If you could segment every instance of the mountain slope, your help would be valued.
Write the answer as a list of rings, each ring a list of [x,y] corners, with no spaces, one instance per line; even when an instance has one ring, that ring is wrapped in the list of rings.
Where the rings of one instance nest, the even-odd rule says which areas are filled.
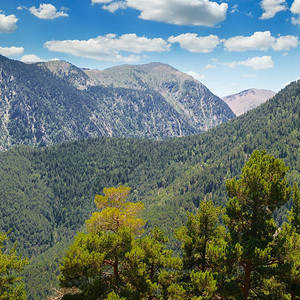
[[[0,144],[0,150],[5,150],[13,145],[22,144],[41,146],[72,140],[98,136],[141,137],[161,139],[192,134],[206,129],[233,118],[234,114],[224,102],[210,93],[199,94],[198,83],[189,79],[183,81],[185,95],[182,91],[180,96],[173,104],[162,94],[149,85],[138,88],[134,86],[127,88],[119,86],[105,85],[87,75],[80,69],[68,63],[60,61],[33,64],[29,65],[0,56],[0,131],[1,135]],[[173,82],[163,81],[167,85],[172,85]],[[201,89],[207,91],[205,87],[201,85]],[[187,103],[182,106],[181,102]]]
[[[168,65],[160,63],[152,63],[144,65],[126,65],[110,68],[102,71],[96,70],[85,70],[83,71],[93,79],[106,86],[111,85],[118,87],[142,90],[152,89],[161,94],[169,104],[173,106],[177,112],[185,118],[191,126],[202,131],[222,123],[234,117],[227,105],[216,96],[211,93],[204,85],[188,75],[179,71]]]
[[[260,89],[248,89],[239,93],[231,95],[224,97],[221,98],[224,102],[228,104],[228,105],[237,116],[241,115],[250,110],[260,105],[265,102],[269,99],[273,97],[276,93],[272,91],[268,90]]]
[[[201,134],[164,141],[156,141],[137,139],[97,138],[67,143],[39,149],[22,146],[16,147],[0,154],[0,189],[1,193],[0,212],[0,228],[5,231],[12,227],[11,240],[18,241],[19,247],[23,253],[35,257],[36,264],[28,267],[28,274],[33,274],[30,270],[39,270],[46,279],[49,271],[46,261],[39,262],[39,253],[56,253],[54,249],[61,247],[79,230],[95,208],[93,203],[94,195],[100,193],[104,187],[126,184],[132,187],[131,201],[143,201],[146,206],[144,217],[147,221],[146,229],[157,224],[169,235],[173,247],[179,246],[172,236],[172,230],[185,222],[187,210],[194,211],[202,199],[213,199],[215,203],[224,205],[227,200],[225,189],[225,181],[239,174],[243,165],[254,149],[265,149],[270,153],[284,160],[290,168],[288,175],[289,183],[300,182],[300,81],[291,84],[269,101],[242,116]],[[29,279],[35,287],[41,279],[39,273]],[[284,217],[284,212],[279,210],[275,216],[279,223]],[[48,291],[39,289],[39,293],[45,295]],[[52,263],[55,258],[48,256]],[[46,282],[39,285],[45,286]]]

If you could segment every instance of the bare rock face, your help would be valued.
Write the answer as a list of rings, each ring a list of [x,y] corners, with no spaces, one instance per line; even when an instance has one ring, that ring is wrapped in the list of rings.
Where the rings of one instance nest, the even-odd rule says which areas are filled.
[[[270,90],[260,89],[248,89],[236,94],[231,95],[224,97],[221,98],[222,100],[228,104],[228,105],[237,116],[241,115],[250,110],[260,105],[265,102],[269,99],[273,97],[276,93]]]

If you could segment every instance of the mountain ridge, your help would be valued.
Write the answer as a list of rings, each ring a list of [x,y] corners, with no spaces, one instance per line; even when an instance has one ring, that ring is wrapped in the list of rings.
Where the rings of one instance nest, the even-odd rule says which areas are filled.
[[[185,86],[180,97],[170,101],[163,94],[148,83],[142,84],[142,88],[105,85],[88,75],[81,69],[67,62],[57,61],[29,64],[11,60],[1,56],[0,63],[1,84],[0,89],[0,132],[2,136],[0,143],[0,149],[5,150],[13,145],[24,144],[39,146],[45,146],[66,141],[98,136],[143,137],[154,139],[163,139],[197,133],[235,117],[230,108],[220,99],[211,93],[202,85],[194,81],[187,75],[178,71],[175,77],[185,78],[183,82]],[[165,80],[165,91],[170,90],[173,83]],[[162,75],[168,78],[170,77],[165,71]],[[168,66],[166,70],[176,70]],[[141,81],[135,73],[136,80]],[[198,90],[201,85],[202,90]]]

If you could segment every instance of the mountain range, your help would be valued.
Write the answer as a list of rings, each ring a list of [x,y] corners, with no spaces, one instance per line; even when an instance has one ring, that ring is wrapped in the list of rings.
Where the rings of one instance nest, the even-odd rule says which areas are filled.
[[[0,56],[0,150],[5,150],[13,145],[26,144],[37,146],[45,146],[56,143],[96,136],[139,137],[162,139],[188,135],[203,131],[234,118],[234,114],[228,106],[221,99],[214,95],[203,85],[191,77],[167,65],[156,63],[140,66],[124,66],[108,69],[104,71],[83,70],[63,61],[54,61],[32,64],[26,64]]]

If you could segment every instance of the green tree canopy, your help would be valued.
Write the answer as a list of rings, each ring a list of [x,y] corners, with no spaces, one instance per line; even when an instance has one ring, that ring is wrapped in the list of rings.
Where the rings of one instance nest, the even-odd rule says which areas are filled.
[[[26,299],[26,293],[24,287],[24,285],[21,280],[22,278],[17,276],[17,273],[23,269],[25,265],[29,263],[27,259],[24,259],[16,253],[16,245],[10,250],[7,249],[5,243],[8,239],[7,233],[0,232],[0,250],[1,248],[0,257],[0,299],[7,300],[17,300]]]
[[[284,177],[288,169],[282,160],[277,159],[263,151],[255,150],[246,164],[243,168],[241,178],[237,180],[233,179],[227,181],[226,186],[230,199],[227,206],[226,213],[226,224],[229,230],[230,238],[228,245],[228,259],[233,268],[232,269],[235,273],[234,277],[238,285],[240,285],[243,298],[248,299],[251,290],[254,286],[253,277],[265,266],[269,266],[275,263],[274,256],[274,246],[273,241],[278,229],[272,217],[274,210],[288,201],[290,197],[291,191],[287,181]]]

